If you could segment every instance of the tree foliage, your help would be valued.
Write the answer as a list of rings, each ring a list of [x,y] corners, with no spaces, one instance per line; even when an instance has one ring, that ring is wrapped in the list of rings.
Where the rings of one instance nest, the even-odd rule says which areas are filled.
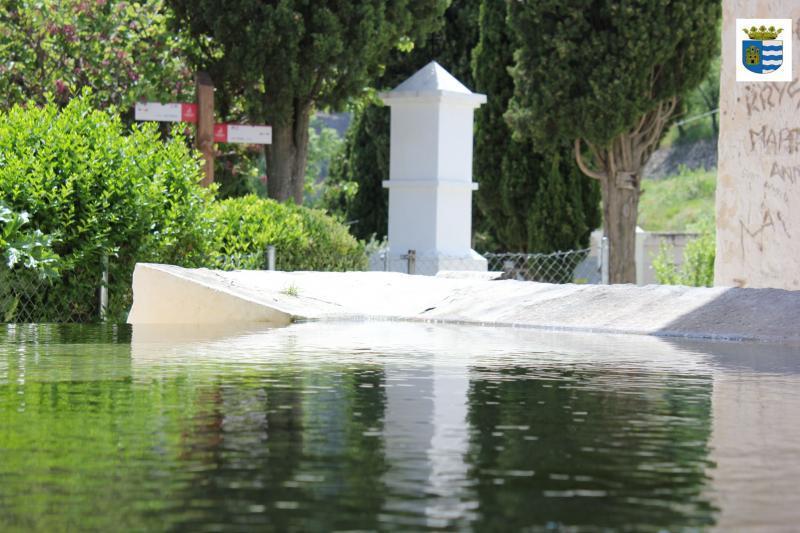
[[[7,108],[16,103],[34,102],[41,105],[51,100],[63,105],[87,87],[92,88],[95,104],[103,108],[114,105],[124,112],[139,98],[167,101],[187,95],[192,91],[191,74],[185,65],[181,38],[168,28],[169,13],[161,0],[153,0],[141,3],[116,0],[5,0],[0,14],[0,107]]]
[[[474,175],[480,186],[477,195],[477,201],[490,236],[487,245],[498,250],[520,252],[548,252],[586,247],[590,233],[599,223],[599,192],[595,184],[584,180],[571,155],[571,145],[539,147],[528,139],[515,140],[504,116],[515,87],[507,66],[512,63],[515,44],[506,21],[506,2],[502,0],[483,0],[480,11],[480,39],[473,53],[473,66],[476,91],[489,95],[487,102],[476,111],[476,125]]]
[[[212,258],[212,264],[224,268],[228,267],[263,269],[267,268],[265,252],[269,244],[276,247],[276,269],[289,271],[300,270],[335,271],[360,270],[366,267],[366,258],[363,245],[350,235],[346,227],[319,210],[250,195],[239,198],[232,198],[216,202],[212,205],[209,214],[215,228],[215,238],[213,247],[216,252]]]
[[[122,320],[130,304],[131,275],[136,261],[163,262],[190,266],[202,264],[211,235],[209,223],[204,213],[212,192],[197,186],[200,177],[197,157],[180,136],[163,141],[154,124],[135,125],[130,134],[116,115],[94,109],[89,96],[72,99],[61,111],[56,105],[16,107],[0,114],[0,201],[17,213],[27,212],[28,228],[53,237],[47,243],[60,258],[60,274],[49,290],[36,292],[37,321],[92,320],[98,317],[96,291],[100,284],[104,257],[110,257],[110,318]]]
[[[585,174],[602,181],[604,228],[610,244],[610,278],[612,282],[635,282],[635,229],[642,168],[659,141],[676,108],[678,99],[701,82],[718,48],[717,21],[720,15],[720,0],[642,0],[634,4],[621,0],[542,0],[535,2],[514,2],[509,4],[509,21],[520,40],[514,68],[515,93],[507,116],[518,134],[532,139],[541,145],[574,142],[577,160]],[[588,146],[589,153],[584,155],[582,146]]]
[[[359,95],[382,68],[388,53],[400,43],[415,40],[435,27],[446,5],[445,0],[395,0],[327,1],[287,0],[276,1],[240,0],[222,3],[214,0],[168,0],[178,15],[178,24],[188,29],[199,52],[194,58],[195,64],[209,70],[227,101],[238,95],[244,97],[244,113],[253,122],[267,121],[273,128],[273,144],[267,147],[270,196],[279,199],[293,198],[298,203],[302,202],[307,152],[309,117],[316,106],[339,108],[351,97]]]

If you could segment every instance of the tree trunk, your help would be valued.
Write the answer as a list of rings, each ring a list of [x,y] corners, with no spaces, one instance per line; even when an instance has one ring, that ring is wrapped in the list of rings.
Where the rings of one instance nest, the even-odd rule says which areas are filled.
[[[302,204],[308,149],[308,133],[311,105],[299,103],[295,100],[291,116],[281,120],[276,120],[272,126],[273,130],[272,144],[267,146],[267,167],[268,183],[267,187],[269,197],[281,201],[292,198],[296,204]]]
[[[608,178],[602,179],[602,193],[604,224],[604,235],[608,238],[609,252],[608,275],[609,283],[636,283],[635,242],[639,195],[640,195],[638,175],[630,181],[635,185],[622,186],[614,179]]]
[[[619,134],[604,147],[598,147],[585,140],[590,153],[594,168],[584,160],[580,139],[576,139],[574,150],[577,164],[584,174],[601,182],[604,220],[604,235],[608,238],[609,252],[609,283],[636,283],[636,228],[639,198],[641,191],[641,171],[662,137],[663,131],[676,107],[678,98],[673,97],[660,102],[654,109],[643,115],[633,129]]]

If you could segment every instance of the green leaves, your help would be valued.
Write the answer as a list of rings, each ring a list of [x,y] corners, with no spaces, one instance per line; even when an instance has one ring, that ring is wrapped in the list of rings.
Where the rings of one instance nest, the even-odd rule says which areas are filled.
[[[95,104],[102,108],[116,107],[126,111],[140,98],[164,101],[187,96],[193,87],[191,73],[184,65],[186,51],[179,34],[168,29],[170,17],[161,0],[133,3],[116,0],[102,1],[70,0],[20,0],[4,7],[0,19],[0,87],[1,108],[8,109],[12,104],[33,101],[40,105],[51,100],[63,105],[88,87],[93,90]]]
[[[10,270],[16,268],[21,268],[33,271],[41,278],[53,277],[57,274],[59,265],[59,256],[52,251],[53,238],[37,229],[33,231],[26,227],[30,219],[28,213],[23,211],[18,213],[13,211],[0,200],[0,251],[3,261],[0,267]]]
[[[213,205],[210,214],[215,230],[215,236],[211,263],[219,268],[266,268],[266,252],[268,244],[276,247],[276,266],[278,270],[308,270],[331,271],[362,270],[366,267],[366,257],[363,244],[350,235],[346,227],[321,211],[249,195],[244,197],[219,201]]]
[[[475,154],[474,175],[480,185],[476,199],[485,220],[484,228],[488,234],[484,247],[500,251],[547,252],[586,247],[590,233],[599,222],[598,201],[598,188],[592,180],[586,180],[580,173],[571,155],[572,146],[540,147],[529,139],[513,140],[511,130],[504,117],[514,90],[514,84],[507,67],[513,63],[515,40],[507,21],[506,1],[502,0],[483,0],[480,12],[480,38],[472,57],[476,91],[489,95],[488,102],[476,110]],[[555,43],[557,52],[567,43]]]
[[[124,126],[116,115],[94,109],[92,97],[87,94],[73,100],[61,110],[53,103],[42,106],[14,107],[5,113],[0,112],[0,151],[5,161],[0,167],[0,199],[11,211],[29,214],[28,228],[35,228],[23,242],[30,251],[28,258],[12,251],[15,265],[50,259],[45,253],[49,248],[61,258],[59,275],[48,290],[53,299],[43,298],[39,315],[42,320],[57,321],[67,319],[56,311],[67,301],[75,317],[89,320],[97,318],[95,292],[100,283],[103,257],[110,256],[110,318],[123,319],[130,304],[130,283],[135,261],[165,262],[192,266],[202,263],[211,234],[210,223],[204,215],[212,193],[197,186],[200,176],[197,156],[187,146],[184,139],[174,137],[163,142],[154,124],[136,126],[126,135]],[[2,219],[10,218],[7,211],[0,210]],[[6,221],[3,227],[7,230],[15,225]]]
[[[583,138],[599,146],[605,146],[620,133],[633,129],[640,118],[664,99],[687,92],[701,81],[718,49],[717,21],[720,15],[720,0],[644,0],[633,4],[619,0],[542,0],[534,2],[513,2],[509,4],[509,21],[518,38],[520,47],[512,73],[515,83],[515,93],[508,116],[517,133],[542,142],[563,142]]]

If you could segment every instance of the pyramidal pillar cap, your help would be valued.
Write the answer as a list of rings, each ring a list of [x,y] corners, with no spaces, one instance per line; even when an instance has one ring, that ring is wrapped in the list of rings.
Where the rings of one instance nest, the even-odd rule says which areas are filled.
[[[379,95],[385,104],[391,105],[398,103],[454,103],[476,107],[486,102],[486,95],[472,92],[451,74],[435,61],[431,61],[394,89]]]

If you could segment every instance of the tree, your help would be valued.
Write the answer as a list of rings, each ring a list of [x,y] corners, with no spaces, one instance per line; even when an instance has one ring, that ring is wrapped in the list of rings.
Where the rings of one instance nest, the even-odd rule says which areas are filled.
[[[354,120],[349,129],[344,150],[332,165],[325,202],[326,208],[339,214],[351,224],[351,230],[358,238],[367,239],[374,235],[381,239],[386,236],[388,221],[388,191],[382,187],[382,181],[389,179],[390,113],[389,108],[376,101],[365,101],[356,107]],[[373,83],[381,90],[391,90],[432,60],[436,60],[453,75],[469,87],[473,86],[470,56],[478,37],[477,26],[478,0],[454,0],[444,14],[444,26],[414,45],[413,51],[393,50],[383,75]]]
[[[699,84],[717,52],[718,36],[716,23],[720,15],[720,0],[642,0],[634,4],[621,0],[540,0],[536,2],[514,2],[509,4],[509,21],[520,43],[512,73],[515,83],[515,93],[507,116],[518,135],[526,136],[541,144],[567,142],[574,143],[576,160],[584,174],[600,181],[603,200],[604,230],[609,240],[609,280],[613,283],[635,282],[635,231],[642,167],[658,144],[681,96]]]
[[[228,100],[236,96],[244,97],[244,113],[251,121],[267,121],[273,127],[273,144],[267,146],[269,196],[281,200],[292,198],[302,204],[308,145],[308,130],[310,115],[316,106],[340,107],[350,98],[359,94],[380,71],[388,53],[400,43],[409,43],[434,29],[447,5],[446,1],[404,0],[315,1],[299,0],[236,0],[223,3],[215,0],[169,0],[177,15],[177,24],[188,31],[199,52],[193,59],[197,64],[209,70]]]
[[[389,178],[389,110],[383,106],[375,105],[368,105],[355,112],[354,119],[347,132],[344,149],[332,162],[330,175],[326,180],[323,201],[324,208],[337,215],[349,224],[351,233],[359,239],[369,239],[374,236],[381,240],[387,235],[388,215],[388,190],[382,187],[382,181]]]
[[[92,88],[94,105],[104,108],[114,105],[124,113],[140,98],[168,100],[188,94],[192,91],[191,74],[185,63],[182,42],[168,27],[169,14],[164,8],[162,0],[153,0],[140,4],[111,0],[5,0],[0,14],[0,108],[8,109],[15,103],[33,102],[42,105],[50,99],[63,106],[86,87]]]
[[[678,124],[678,141],[691,141],[701,138],[709,138],[716,142],[719,130],[716,113],[719,107],[720,57],[717,57],[711,64],[707,74],[701,83],[683,99],[683,120],[690,120],[684,125]]]
[[[529,139],[515,140],[504,116],[515,87],[506,66],[512,63],[515,44],[506,20],[506,0],[483,0],[480,9],[480,39],[473,53],[473,70],[476,90],[488,95],[487,103],[476,111],[476,129],[474,174],[480,185],[477,195],[477,201],[490,235],[490,244],[500,250],[520,252],[548,252],[586,247],[591,231],[600,223],[598,189],[595,184],[585,180],[571,157],[571,144],[541,149]]]

